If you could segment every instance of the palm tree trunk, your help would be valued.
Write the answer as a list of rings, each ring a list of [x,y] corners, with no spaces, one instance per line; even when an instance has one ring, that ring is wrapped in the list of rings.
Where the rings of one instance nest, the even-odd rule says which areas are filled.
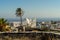
[[[20,26],[22,26],[22,15],[20,18],[20,22],[21,22]]]
[[[20,16],[20,27],[18,27],[18,32],[20,32],[20,30],[23,31],[22,20],[22,16]]]

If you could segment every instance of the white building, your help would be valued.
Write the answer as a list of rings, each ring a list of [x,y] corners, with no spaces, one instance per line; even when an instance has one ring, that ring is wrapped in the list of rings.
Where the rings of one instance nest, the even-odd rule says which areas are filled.
[[[20,22],[13,22],[13,27],[17,27],[20,26]]]
[[[26,18],[26,22],[28,25],[28,27],[35,28],[36,28],[36,18],[32,19],[30,19]]]
[[[37,28],[36,27],[36,18],[32,20],[32,19],[25,18],[27,19],[22,22],[23,28],[25,31],[25,27]],[[12,27],[11,25],[11,29],[15,31],[15,29],[18,33],[18,27],[20,27],[20,23],[21,25],[20,21],[15,21],[11,23]]]

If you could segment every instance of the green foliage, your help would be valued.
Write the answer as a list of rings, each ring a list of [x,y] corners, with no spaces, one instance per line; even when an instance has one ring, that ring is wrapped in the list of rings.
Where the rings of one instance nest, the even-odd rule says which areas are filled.
[[[2,18],[0,18],[0,31],[4,31],[5,28],[8,23],[6,19]]]
[[[56,22],[55,21],[51,21],[51,24],[56,24]]]
[[[48,31],[49,30],[48,27],[42,25],[41,28],[42,30],[46,31],[47,30]]]
[[[1,24],[6,24],[7,20],[3,19],[5,18],[0,18],[0,24],[3,25]]]
[[[21,8],[17,8],[16,13],[17,16],[21,16],[22,14],[22,9]]]

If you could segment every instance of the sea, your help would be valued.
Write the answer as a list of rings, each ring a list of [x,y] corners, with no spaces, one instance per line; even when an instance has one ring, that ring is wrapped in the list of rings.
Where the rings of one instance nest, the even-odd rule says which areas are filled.
[[[60,18],[36,18],[36,22],[42,22],[45,21],[43,22],[50,21],[60,21]],[[8,23],[9,22],[20,21],[20,18],[7,18]],[[26,20],[26,18],[23,18],[22,21]],[[33,19],[32,17],[31,19]]]

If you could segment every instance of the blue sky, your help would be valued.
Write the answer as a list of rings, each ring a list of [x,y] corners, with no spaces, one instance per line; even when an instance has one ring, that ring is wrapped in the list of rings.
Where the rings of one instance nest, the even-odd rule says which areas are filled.
[[[45,17],[49,18],[60,17],[60,0],[0,0],[0,17],[7,18],[16,18],[15,12],[17,8],[22,8],[22,9],[24,12],[24,16],[22,17],[40,17],[45,18]]]

